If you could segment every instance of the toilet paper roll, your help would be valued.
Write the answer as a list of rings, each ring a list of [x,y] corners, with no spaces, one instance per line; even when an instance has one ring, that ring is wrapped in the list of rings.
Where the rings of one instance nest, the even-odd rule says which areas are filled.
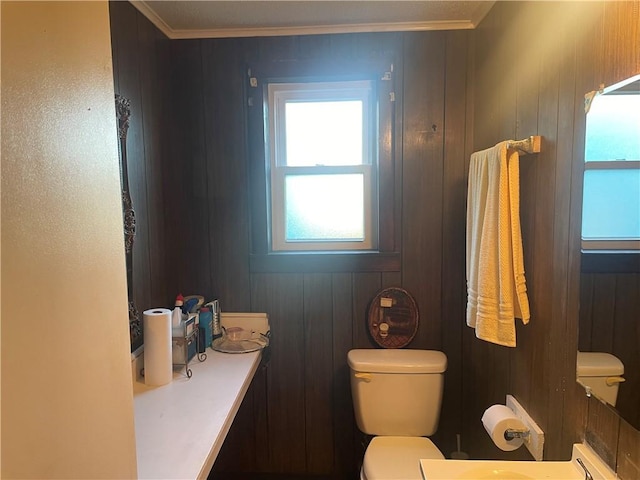
[[[159,386],[164,385],[171,382],[173,376],[172,359],[172,355],[171,320],[172,314],[171,310],[163,308],[157,308],[144,311],[143,316],[144,340],[144,376],[146,385]]]
[[[496,446],[504,451],[514,451],[522,445],[524,440],[521,437],[510,440],[505,439],[505,433],[507,429],[526,430],[526,426],[515,414],[510,408],[504,405],[493,405],[486,410],[482,417],[482,424]]]

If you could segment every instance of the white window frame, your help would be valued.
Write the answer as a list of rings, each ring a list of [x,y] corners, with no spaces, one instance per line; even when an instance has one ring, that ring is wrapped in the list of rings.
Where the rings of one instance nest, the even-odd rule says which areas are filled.
[[[268,83],[267,88],[268,113],[266,119],[268,123],[267,155],[270,181],[268,191],[270,206],[270,247],[273,252],[302,251],[310,252],[319,251],[371,251],[377,248],[378,227],[377,148],[378,143],[375,92],[375,83],[370,80],[283,83]],[[362,173],[364,183],[363,202],[363,210],[364,238],[352,240],[325,240],[291,241],[286,239],[285,199],[285,184],[287,176],[298,175],[329,175]],[[338,166],[317,165],[313,166],[289,166],[286,161],[285,114],[285,104],[290,101],[322,101],[359,100],[363,102],[363,155],[362,164]]]
[[[595,239],[581,236],[581,246],[583,251],[605,251],[609,250],[624,251],[640,251],[640,239],[608,238],[610,239],[603,238]],[[592,170],[640,169],[640,159],[611,160],[607,159],[601,159],[603,161],[585,160],[584,165],[584,172]],[[619,89],[624,86],[631,83],[640,81],[640,75],[635,76],[598,92],[592,92],[585,96],[585,104],[587,115],[591,104],[597,95],[606,94]],[[585,135],[585,143],[586,139],[587,131]]]
[[[593,239],[582,237],[582,249],[585,250],[640,250],[640,240],[636,239],[608,238]],[[614,170],[625,169],[636,170],[640,169],[640,161],[590,161],[585,163],[585,173],[590,170]]]

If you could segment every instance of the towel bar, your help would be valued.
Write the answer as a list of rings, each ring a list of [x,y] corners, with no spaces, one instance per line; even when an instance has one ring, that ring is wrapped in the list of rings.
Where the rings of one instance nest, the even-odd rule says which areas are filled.
[[[533,153],[539,153],[541,150],[541,136],[531,136],[528,138],[523,140],[517,141],[510,141],[506,144],[508,148],[517,149],[520,153],[524,154]]]

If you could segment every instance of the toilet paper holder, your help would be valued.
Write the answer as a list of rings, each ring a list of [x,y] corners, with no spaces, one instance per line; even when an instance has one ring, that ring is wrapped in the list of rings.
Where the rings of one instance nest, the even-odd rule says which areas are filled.
[[[504,438],[507,440],[512,440],[518,438],[527,438],[530,434],[530,430],[526,429],[515,429],[509,428],[505,430],[504,434]]]

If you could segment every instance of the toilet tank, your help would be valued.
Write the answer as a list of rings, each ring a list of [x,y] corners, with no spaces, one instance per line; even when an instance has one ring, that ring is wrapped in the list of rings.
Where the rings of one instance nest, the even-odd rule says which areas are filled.
[[[429,436],[435,433],[437,429],[442,401],[444,374],[447,364],[446,355],[441,351],[398,349],[356,349],[348,352],[348,361],[355,416],[358,427],[361,431],[369,435],[418,436]]]
[[[584,386],[590,388],[592,393],[598,398],[606,402],[615,407],[617,399],[619,384],[625,380],[622,377],[624,370],[624,365],[618,358],[611,354],[602,352],[577,352],[577,380]]]

